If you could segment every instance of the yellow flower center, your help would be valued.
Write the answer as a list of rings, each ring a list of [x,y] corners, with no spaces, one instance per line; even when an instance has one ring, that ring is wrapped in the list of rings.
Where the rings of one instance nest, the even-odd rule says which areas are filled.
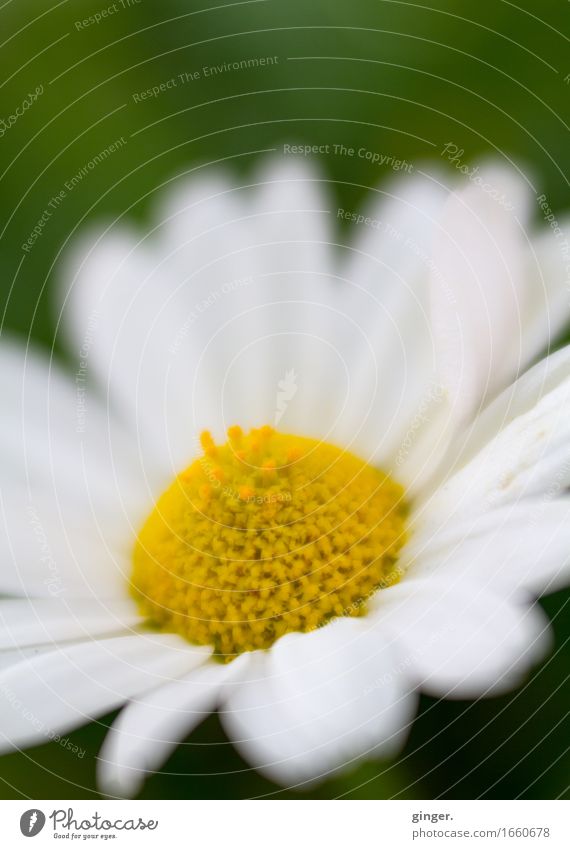
[[[142,613],[160,630],[177,632],[195,644],[211,644],[226,661],[245,651],[269,648],[280,636],[293,631],[306,632],[324,625],[334,617],[364,615],[371,594],[398,581],[397,555],[405,540],[406,505],[402,488],[385,473],[331,444],[277,432],[267,426],[245,433],[238,427],[229,428],[227,443],[217,446],[207,431],[200,436],[204,454],[178,476],[162,496],[140,532],[135,545],[132,588]]]

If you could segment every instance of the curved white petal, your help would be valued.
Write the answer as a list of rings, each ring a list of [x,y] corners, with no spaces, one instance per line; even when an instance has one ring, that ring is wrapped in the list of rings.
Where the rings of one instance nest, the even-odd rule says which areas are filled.
[[[421,508],[429,521],[460,518],[511,504],[522,498],[540,497],[555,488],[554,495],[570,483],[570,348],[566,348],[539,364],[496,400],[475,423],[468,440],[455,454],[454,465],[460,467],[433,494]]]
[[[8,650],[0,650],[0,671],[7,667],[14,666],[24,660],[38,656],[47,652],[50,648],[34,646]]]
[[[55,503],[44,495],[31,499],[28,493],[17,490],[7,492],[6,500],[0,499],[0,554],[3,566],[0,575],[0,593],[28,597],[124,599],[127,595],[132,562],[132,547],[141,522],[133,524],[117,510],[115,516],[108,516],[106,505],[98,503],[92,507],[73,503],[71,496],[61,495],[61,503]],[[125,510],[132,509],[126,492]]]
[[[450,189],[445,185],[443,174],[426,165],[426,170],[419,168],[412,175],[405,174],[396,176],[372,192],[367,207],[357,210],[339,210],[337,220],[342,220],[354,212],[361,217],[348,232],[349,238],[343,246],[347,253],[343,263],[343,274],[351,285],[356,285],[383,301],[392,314],[403,311],[409,298],[409,290],[426,289],[431,262],[431,251],[440,216]]]
[[[87,639],[91,637],[122,632],[138,625],[141,619],[136,610],[134,603],[128,601],[80,600],[68,600],[61,598],[51,599],[0,599],[0,649],[49,644],[71,640]]]
[[[397,655],[367,630],[366,623],[343,619],[308,634],[291,634],[278,641],[269,652],[256,654],[221,711],[221,719],[229,735],[246,760],[273,779],[285,784],[319,780],[362,757],[388,756],[401,746],[417,702],[397,664]]]
[[[243,205],[239,258],[246,261],[249,273],[239,291],[220,299],[223,318],[212,330],[204,350],[204,365],[211,363],[202,373],[197,391],[199,395],[213,391],[220,400],[223,428],[235,423],[248,427],[264,423],[277,424],[283,429],[321,436],[328,429],[323,403],[331,398],[333,411],[338,409],[345,383],[343,375],[337,380],[340,363],[328,325],[335,285],[330,277],[332,267],[329,203],[317,173],[305,163],[271,160],[255,173],[239,195]]]
[[[335,333],[340,341],[339,348],[348,366],[349,385],[344,413],[334,428],[334,439],[385,467],[397,453],[410,420],[435,382],[435,360],[427,307],[427,281],[430,265],[430,246],[447,190],[438,182],[421,172],[396,178],[375,193],[373,202],[362,213],[360,223],[353,226],[342,249],[347,253],[334,303],[343,321],[337,319]]]
[[[330,346],[318,331],[330,302],[329,209],[314,173],[294,162],[272,163],[253,178],[253,185],[237,187],[224,177],[196,177],[180,184],[161,204],[154,233],[141,239],[122,226],[87,238],[68,261],[66,323],[77,345],[88,315],[95,313],[101,318],[89,352],[93,370],[138,434],[139,449],[157,458],[167,474],[179,469],[195,454],[194,434],[207,426],[219,439],[229,425],[239,422],[246,427],[274,421],[280,382],[292,370],[299,372],[298,397],[288,415],[298,415],[309,428],[320,409],[319,401],[334,385],[323,386]]]
[[[123,596],[132,542],[152,502],[131,441],[114,416],[105,411],[99,399],[38,351],[4,339],[0,345],[0,382],[6,406],[2,419],[0,458],[5,482],[0,499],[0,556],[3,566],[0,582],[0,593],[35,596],[100,594],[106,597]]]
[[[415,683],[428,693],[449,698],[471,698],[494,695],[517,685],[528,669],[544,655],[550,644],[548,621],[539,607],[504,598],[485,588],[483,582],[471,580],[462,574],[459,567],[454,575],[448,568],[442,577],[433,574],[427,579],[415,579],[409,576],[399,584],[377,594],[374,601],[374,618],[380,634],[389,634],[399,647]]]
[[[436,344],[440,379],[454,398],[458,420],[464,420],[476,410],[481,402],[520,370],[522,359],[522,319],[529,297],[523,258],[527,249],[525,227],[530,205],[530,188],[521,199],[522,180],[511,175],[507,169],[482,164],[478,174],[449,198],[441,218],[439,234],[434,247],[435,272],[431,273],[431,306],[433,331]]]
[[[570,235],[570,218],[566,216],[559,221],[557,230],[545,227],[536,234],[532,234],[525,264],[525,280],[529,295],[523,321],[522,360],[526,364],[545,351],[557,337],[570,320],[570,297],[568,263],[568,239]]]
[[[297,272],[323,274],[330,273],[332,260],[328,244],[331,236],[330,218],[330,199],[325,188],[325,181],[317,169],[298,159],[283,160],[276,158],[267,160],[254,175],[252,182],[251,206],[254,215],[255,243],[259,246],[261,260],[259,264],[272,274]]]
[[[177,335],[188,311],[187,299],[176,288],[176,281],[162,270],[163,255],[149,240],[122,225],[106,231],[86,233],[68,256],[65,277],[63,322],[76,357],[90,316],[97,316],[91,333],[88,364],[89,370],[136,437],[136,445],[145,465],[146,474],[164,486],[174,466],[178,470],[193,457],[192,432],[192,376],[196,358],[187,356],[188,344],[186,337],[182,340],[180,357],[171,353],[177,343]]]
[[[110,730],[99,755],[98,774],[100,784],[108,793],[131,797],[137,793],[147,774],[160,768],[174,748],[213,710],[223,694],[224,686],[238,675],[248,661],[248,656],[244,655],[230,664],[207,663],[197,654],[196,659],[198,668],[177,680],[158,688],[127,704],[120,713]]]
[[[171,299],[177,313],[166,355],[172,405],[180,401],[180,382],[185,387],[184,408],[180,410],[181,423],[189,422],[194,430],[211,429],[219,438],[225,430],[224,404],[235,388],[234,381],[221,389],[228,361],[239,352],[245,343],[248,330],[255,335],[259,283],[258,258],[252,246],[252,238],[255,231],[247,191],[222,171],[194,175],[175,183],[158,205],[156,212],[157,231],[152,246],[156,254],[157,273],[149,279],[149,285],[156,288],[162,276],[171,281]],[[247,378],[239,374],[238,395]]]
[[[172,635],[140,634],[80,643],[37,655],[0,671],[0,699],[3,719],[0,731],[0,748],[3,752],[44,742],[55,734],[65,733],[116,708],[128,699],[184,674],[195,665],[197,655],[206,658],[209,650],[191,646],[181,638]]]
[[[545,397],[555,390],[560,389],[570,376],[570,345],[546,357],[523,374],[507,388],[478,415],[471,425],[457,438],[452,455],[454,467],[464,467],[470,460],[508,425],[517,418],[529,413]]]
[[[570,582],[570,498],[560,496],[561,487],[555,487],[541,498],[526,499],[481,515],[466,516],[459,521],[452,517],[440,524],[426,525],[421,532],[413,534],[410,543],[401,554],[401,562],[407,573],[421,577],[436,575],[442,580],[452,580],[456,577],[465,576],[477,581],[485,588],[510,595],[518,589],[536,595],[555,591]]]
[[[14,338],[3,336],[0,346],[0,385],[4,404],[1,428],[0,457],[6,480],[13,486],[27,487],[31,498],[38,494],[67,496],[75,504],[105,503],[110,514],[116,507],[116,490],[111,484],[117,483],[122,493],[138,503],[137,490],[141,480],[137,475],[137,463],[129,435],[105,409],[98,396],[89,389],[86,370],[80,375],[67,374],[47,353],[32,347],[26,347]]]

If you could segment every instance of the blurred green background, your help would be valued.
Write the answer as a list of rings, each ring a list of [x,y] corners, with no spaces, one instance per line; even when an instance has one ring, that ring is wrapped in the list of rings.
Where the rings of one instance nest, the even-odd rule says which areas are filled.
[[[413,162],[439,157],[444,143],[456,143],[467,162],[486,152],[513,159],[531,172],[556,212],[570,206],[568,175],[570,96],[570,8],[567,0],[478,0],[419,0],[257,0],[229,3],[212,0],[94,0],[9,0],[0,6],[0,120],[0,270],[3,327],[59,348],[52,296],[59,251],[86,220],[126,215],[144,221],[153,193],[162,183],[199,165],[222,161],[239,172],[248,173],[260,151],[294,143],[339,143],[365,147]],[[226,740],[215,716],[207,720],[144,787],[146,798],[222,798],[302,796],[360,798],[541,798],[570,797],[569,593],[559,593],[542,602],[555,623],[556,647],[551,656],[518,693],[473,704],[422,699],[420,715],[401,758],[392,764],[370,762],[308,794],[287,794],[249,770]],[[4,798],[86,798],[95,796],[95,758],[111,716],[68,736],[86,754],[82,759],[54,743],[0,759],[0,784]],[[343,207],[355,208],[370,187],[392,174],[363,160],[331,155],[317,157]],[[66,195],[28,255],[20,248],[50,200],[95,155],[122,136],[126,143]],[[199,77],[138,103],[132,95],[201,68],[261,56],[278,56],[274,65]],[[9,118],[36,87],[44,87],[34,104],[11,127]],[[84,27],[81,21],[112,6],[114,11]]]

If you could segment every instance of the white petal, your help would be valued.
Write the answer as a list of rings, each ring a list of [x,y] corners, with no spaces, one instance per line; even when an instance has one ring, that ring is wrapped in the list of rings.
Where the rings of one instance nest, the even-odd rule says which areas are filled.
[[[322,404],[331,398],[338,411],[345,380],[338,380],[339,358],[328,324],[334,288],[330,276],[331,265],[329,224],[330,207],[316,174],[305,165],[290,161],[279,163],[272,161],[252,177],[252,185],[241,192],[246,209],[245,230],[241,238],[241,253],[248,258],[252,279],[232,297],[223,297],[224,322],[218,322],[204,349],[204,363],[196,394],[213,393],[220,401],[224,428],[237,422],[246,427],[263,423],[278,424],[282,429],[322,436],[328,422]]]
[[[257,425],[274,420],[280,381],[293,369],[306,371],[299,381],[299,396],[290,411],[310,425],[327,391],[319,380],[328,365],[316,366],[317,354],[329,354],[330,345],[319,338],[319,320],[328,308],[326,273],[330,264],[328,240],[329,209],[311,172],[295,163],[271,164],[254,179],[254,187],[236,187],[224,178],[194,178],[180,185],[161,206],[155,232],[142,240],[123,228],[86,239],[69,262],[67,323],[75,337],[82,332],[86,316],[94,312],[101,317],[90,353],[90,363],[102,383],[138,432],[139,451],[159,457],[161,467],[171,474],[189,462],[197,449],[192,437],[205,426],[220,438],[229,424]]]
[[[7,667],[15,665],[27,659],[35,657],[50,650],[45,647],[34,647],[36,646],[11,650],[0,650],[0,671]]]
[[[482,515],[465,516],[460,522],[452,518],[438,526],[424,527],[422,531],[413,535],[410,543],[401,554],[402,567],[410,574],[426,577],[433,574],[440,576],[440,580],[453,580],[455,576],[464,575],[476,580],[485,588],[510,594],[517,590],[538,595],[554,591],[570,583],[570,498],[560,498],[560,486],[540,498],[529,499],[497,509]]]
[[[410,421],[424,399],[434,392],[435,363],[425,305],[415,291],[409,292],[409,304],[400,312],[390,313],[379,292],[376,299],[347,286],[338,302],[339,316],[335,324],[338,340],[334,342],[339,354],[339,364],[336,370],[337,380],[343,388],[344,407],[333,429],[334,441],[354,450],[360,455],[384,467],[393,461]],[[367,302],[364,316],[363,300]]]
[[[175,280],[178,285],[186,289],[188,309],[198,304],[191,301],[192,296],[205,297],[223,284],[228,284],[253,271],[248,253],[248,217],[242,190],[229,175],[221,171],[215,173],[193,174],[186,178],[176,180],[160,201],[155,211],[156,239],[154,246],[160,254],[162,272]],[[210,317],[206,309],[200,314],[210,327]]]
[[[568,279],[568,237],[570,233],[570,220],[567,216],[560,220],[557,231],[553,231],[550,227],[531,237],[525,265],[526,285],[529,295],[523,321],[522,360],[527,363],[546,350],[558,336],[570,320],[570,303]]]
[[[441,228],[434,250],[434,260],[437,272],[431,275],[432,320],[441,379],[456,401],[458,418],[463,419],[477,409],[482,400],[494,392],[520,368],[522,317],[529,295],[524,274],[523,258],[527,247],[524,226],[528,213],[528,200],[521,201],[519,185],[504,168],[482,166],[476,179],[449,197],[441,221]]]
[[[140,238],[124,226],[107,231],[86,233],[67,258],[64,288],[65,305],[63,319],[75,356],[80,347],[90,316],[96,316],[96,323],[90,337],[88,367],[136,436],[138,450],[144,461],[146,474],[165,485],[174,464],[177,471],[192,458],[192,372],[184,374],[184,366],[188,366],[187,339],[183,340],[181,356],[175,358],[170,352],[181,324],[180,317],[188,313],[186,292],[177,293],[176,282],[162,268],[163,255],[149,239]]]
[[[211,429],[219,438],[224,432],[224,408],[233,388],[233,380],[228,387],[222,385],[227,365],[222,361],[236,356],[247,341],[244,333],[255,324],[256,316],[248,312],[256,302],[254,294],[259,285],[258,258],[251,245],[257,222],[253,220],[246,190],[221,171],[214,174],[194,175],[175,183],[157,209],[158,238],[155,243],[159,276],[172,280],[172,302],[177,312],[167,353],[172,406],[180,399],[180,383],[187,388],[189,404],[179,411],[183,422],[189,420],[194,430]],[[247,382],[247,375],[239,374],[240,387]],[[157,282],[151,278],[150,284],[156,286]]]
[[[131,440],[112,415],[107,415],[96,396],[79,394],[73,379],[44,355],[3,339],[0,349],[0,382],[6,403],[0,443],[0,460],[6,480],[0,504],[0,555],[3,565],[0,587],[1,593],[33,595],[88,595],[98,589],[104,597],[123,595],[132,542],[152,504]],[[78,418],[80,405],[86,405],[83,418]]]
[[[360,224],[358,234],[351,230],[350,237],[356,239],[338,294],[339,311],[354,323],[351,333],[339,325],[337,334],[343,342],[338,347],[345,356],[350,380],[343,417],[335,424],[334,440],[397,475],[410,490],[416,489],[438,460],[441,451],[435,450],[438,440],[445,444],[443,414],[449,415],[438,381],[435,352],[428,307],[428,278],[433,265],[431,248],[440,213],[448,192],[436,174],[420,172],[394,179],[379,195],[380,199],[366,212],[373,225]]]
[[[181,678],[158,688],[127,704],[120,713],[107,736],[99,756],[98,773],[100,783],[107,793],[131,797],[137,793],[147,774],[160,768],[171,752],[215,707],[225,684],[237,676],[248,659],[245,655],[230,664],[206,663],[197,655],[198,668]]]
[[[556,488],[555,494],[570,483],[570,348],[566,348],[539,364],[502,395],[477,419],[467,442],[459,448],[454,465],[461,467],[433,494],[423,509],[430,520],[456,519],[476,513],[483,513],[506,504],[511,504],[521,498],[539,497]]]
[[[531,666],[545,654],[550,643],[547,619],[538,607],[507,600],[484,588],[483,582],[467,580],[458,567],[456,575],[447,570],[444,577],[431,576],[426,580],[407,577],[399,584],[381,592],[375,598],[373,615],[380,633],[390,635],[398,644],[416,684],[428,693],[449,698],[472,698],[496,694],[516,686]]]
[[[0,458],[7,480],[13,485],[27,486],[32,495],[71,496],[74,504],[88,505],[102,499],[111,515],[116,506],[114,483],[118,484],[124,496],[128,495],[136,500],[140,479],[136,477],[137,463],[129,436],[107,412],[96,395],[82,388],[86,373],[80,378],[67,373],[46,354],[3,337],[0,346],[0,386],[5,404],[0,443]]]
[[[271,778],[285,784],[318,780],[364,756],[388,756],[400,747],[415,708],[415,697],[406,687],[407,682],[397,668],[397,656],[367,631],[365,623],[341,620],[309,634],[291,634],[278,641],[269,652],[256,654],[241,680],[229,697],[220,717],[228,734],[248,761]]]
[[[0,501],[0,554],[3,566],[0,578],[0,592],[9,595],[38,597],[123,599],[126,595],[132,564],[132,547],[139,527],[130,525],[128,519],[117,511],[115,517],[106,515],[105,505],[101,505],[98,515],[95,507],[73,503],[71,495],[63,496],[61,503],[54,503],[44,495],[31,499],[27,493],[16,490],[8,493],[5,504]]]
[[[401,312],[409,297],[409,287],[414,290],[426,287],[433,239],[448,192],[442,181],[442,176],[427,165],[428,174],[421,169],[410,175],[397,176],[371,193],[369,207],[357,211],[365,220],[349,231],[349,238],[345,248],[349,252],[344,264],[343,274],[351,284],[356,284],[385,303],[390,313]]]
[[[261,272],[289,274],[293,272],[322,274],[330,273],[332,259],[328,244],[331,232],[330,221],[330,200],[325,190],[325,182],[317,170],[298,160],[284,160],[274,159],[266,162],[256,173],[252,182],[255,186],[251,200],[256,219],[253,223],[256,234],[255,239],[259,249]]]
[[[47,644],[62,641],[84,639],[104,634],[117,633],[136,626],[141,620],[134,604],[128,601],[118,602],[87,600],[54,599],[8,599],[0,600],[0,649]]]
[[[207,656],[204,649],[191,646],[181,638],[171,635],[140,634],[77,644],[39,655],[0,671],[0,699],[4,704],[2,711],[3,720],[0,732],[0,748],[6,752],[15,747],[24,747],[43,742],[57,733],[65,733],[116,708],[129,698],[184,674],[195,665],[196,655]]]
[[[460,467],[466,465],[471,459],[508,425],[515,419],[528,413],[546,396],[561,387],[570,376],[570,346],[566,346],[550,356],[546,357],[530,369],[507,388],[477,416],[471,427],[459,437],[453,453],[455,466]]]

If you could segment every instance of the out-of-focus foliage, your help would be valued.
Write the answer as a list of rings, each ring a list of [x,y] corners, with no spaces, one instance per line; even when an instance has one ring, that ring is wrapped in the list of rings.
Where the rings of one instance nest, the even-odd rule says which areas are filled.
[[[570,95],[569,6],[562,0],[508,2],[504,0],[418,0],[315,0],[189,1],[9,0],[1,6],[0,155],[0,261],[3,327],[60,349],[53,295],[61,251],[89,219],[148,219],[159,185],[193,169],[225,167],[247,175],[262,151],[282,148],[284,142],[361,147],[415,163],[427,158],[440,159],[445,143],[457,145],[464,163],[487,153],[514,160],[531,173],[555,211],[570,205],[567,156]],[[470,704],[425,700],[402,758],[393,764],[370,763],[305,795],[360,797],[549,797],[568,794],[570,772],[567,671],[570,664],[568,594],[561,593],[543,602],[555,620],[556,650],[527,686],[507,697]],[[149,798],[238,797],[286,794],[248,769],[225,739],[217,719],[213,716],[174,755],[163,773],[149,780],[143,794]],[[82,759],[55,743],[0,759],[0,777],[4,797],[84,797],[95,794],[95,760],[109,717],[69,735],[86,753]],[[367,160],[332,153],[313,156],[340,204],[355,209],[368,191],[394,172]],[[68,191],[67,184],[98,154],[121,137],[127,142]],[[61,197],[29,254],[21,248],[53,197]],[[233,71],[222,67],[261,57],[273,57],[272,63]],[[42,88],[32,106],[8,126],[30,92]],[[104,9],[112,10],[98,22],[80,23]],[[140,97],[142,91],[163,86],[158,96]]]

